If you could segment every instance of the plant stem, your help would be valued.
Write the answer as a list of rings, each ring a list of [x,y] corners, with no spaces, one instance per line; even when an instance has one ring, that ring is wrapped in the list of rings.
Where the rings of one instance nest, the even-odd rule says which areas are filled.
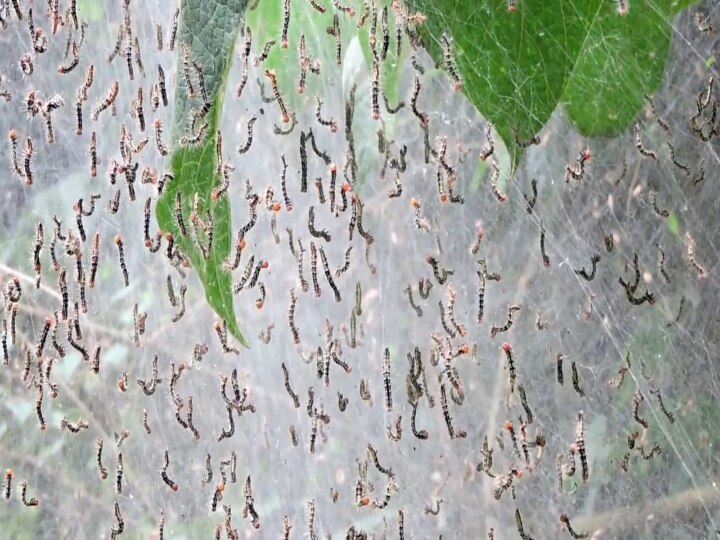
[[[643,527],[646,522],[650,520],[655,524],[661,521],[667,521],[682,511],[686,517],[691,510],[698,510],[700,506],[709,512],[709,507],[720,505],[720,490],[718,486],[719,479],[715,479],[708,485],[699,489],[690,488],[676,494],[659,499],[653,499],[647,504],[613,510],[599,514],[573,519],[573,527],[578,531],[586,531],[592,533],[598,530],[609,532],[616,536],[620,533],[626,533]]]

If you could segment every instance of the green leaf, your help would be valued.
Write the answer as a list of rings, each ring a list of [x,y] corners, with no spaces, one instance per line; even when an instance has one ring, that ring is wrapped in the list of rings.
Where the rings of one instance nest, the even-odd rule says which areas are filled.
[[[365,11],[364,2],[357,0],[350,0],[343,4],[355,7],[355,16],[340,14],[339,21],[342,39],[342,67],[337,65],[336,39],[326,31],[333,26],[333,10],[329,8],[323,13],[319,13],[309,1],[293,2],[288,30],[288,49],[281,49],[280,42],[284,15],[283,1],[261,2],[257,9],[247,13],[246,23],[252,30],[254,49],[258,55],[270,39],[276,42],[263,65],[263,69],[273,69],[278,75],[278,86],[290,110],[301,110],[315,104],[314,93],[325,96],[338,90],[331,86],[334,78],[327,75],[334,70],[342,70],[344,87],[342,91],[347,98],[352,83],[366,81],[366,75],[358,76],[355,54],[355,48],[359,46],[368,75],[372,68],[372,54],[370,44],[371,17],[367,16],[362,26],[358,25]],[[356,109],[353,125],[358,163],[357,183],[355,189],[360,190],[370,176],[377,155],[375,150],[376,132],[380,124],[376,121],[368,118],[361,118]],[[392,104],[398,101],[403,60],[408,56],[409,45],[405,37],[400,60],[396,55],[395,20],[393,9],[389,9],[390,44],[386,60],[381,63],[381,79],[384,93]],[[301,94],[297,92],[300,70],[298,45],[301,33],[305,35],[309,57],[319,60],[321,68],[320,76],[307,72],[305,92]],[[378,0],[378,13],[377,32],[379,42],[382,35],[381,24],[383,6],[391,7],[391,0]],[[390,139],[394,138],[395,120],[393,116],[385,116],[385,134]],[[369,96],[364,103],[369,103]]]
[[[91,22],[99,21],[103,15],[103,7],[102,3],[91,0],[78,0],[76,10],[79,19]]]
[[[394,104],[398,101],[400,86],[400,78],[404,61],[408,56],[409,45],[407,39],[403,38],[400,58],[397,54],[397,42],[395,34],[395,15],[391,5],[391,0],[379,0],[377,10],[377,41],[376,50],[381,51],[382,35],[381,25],[383,9],[388,7],[388,23],[390,39],[386,60],[381,62],[381,80],[384,93],[390,102]],[[370,42],[370,33],[372,17],[368,16],[364,25],[357,32],[368,72],[372,74],[373,58],[372,48]],[[391,139],[393,135],[392,130],[388,129],[387,137]],[[393,116],[385,119],[388,123],[393,124]]]
[[[252,29],[254,54],[259,56],[268,41],[272,40],[276,42],[261,68],[275,70],[278,76],[278,86],[288,107],[294,111],[303,107],[309,101],[313,103],[315,92],[325,96],[327,86],[333,79],[327,75],[336,70],[335,57],[335,38],[327,33],[327,28],[332,26],[332,10],[328,9],[324,14],[317,12],[308,1],[293,1],[288,29],[288,45],[286,49],[281,48],[281,36],[284,16],[282,0],[261,1],[259,7],[247,13],[246,24]],[[297,88],[300,77],[300,66],[298,45],[301,33],[305,35],[308,53],[313,60],[318,59],[321,67],[319,76],[307,72],[304,94],[297,93]],[[260,75],[268,93],[269,87],[266,78]],[[248,83],[256,84],[255,80]]]
[[[395,19],[390,0],[379,0],[377,10],[377,40],[376,49],[378,56],[382,48],[382,15],[384,7],[388,7],[389,46],[386,59],[380,62],[381,84],[383,93],[390,103],[395,104],[399,99],[401,77],[404,60],[408,57],[409,43],[404,36],[400,56],[397,55],[397,41],[395,37]],[[358,168],[357,182],[355,189],[360,191],[375,169],[375,162],[383,156],[369,158],[377,155],[376,134],[381,125],[369,115],[359,116],[356,108],[356,113],[354,117],[353,129],[355,133]],[[372,15],[369,15],[364,25],[358,29],[352,28],[348,31],[357,33],[345,47],[348,52],[357,40],[361,50],[369,78],[373,69],[373,53],[370,41]],[[385,137],[389,140],[394,140],[396,131],[396,116],[386,114],[381,100],[380,105],[383,122],[382,126],[385,132]],[[343,69],[347,68],[347,54]],[[370,103],[369,94],[364,103]],[[363,128],[367,133],[362,134]],[[363,8],[360,12],[365,13]]]
[[[683,9],[693,4],[695,0],[656,0],[649,2],[630,2],[627,16],[618,15],[616,2],[612,0],[585,0],[580,2],[516,0],[516,12],[508,12],[508,0],[446,0],[440,8],[435,0],[409,0],[412,6],[428,17],[420,30],[430,53],[438,64],[444,66],[441,36],[446,32],[454,38],[454,57],[463,80],[463,90],[478,110],[493,123],[513,155],[513,164],[517,165],[523,152],[514,140],[513,129],[517,128],[520,140],[528,141],[542,128],[559,103],[563,103],[568,116],[583,134],[590,136],[619,134],[630,124],[642,106],[644,94],[652,93],[661,81],[672,32],[672,17]]]
[[[345,46],[342,71],[343,85],[348,88],[348,96],[353,83],[358,82],[355,98],[355,106],[352,124],[357,165],[356,183],[354,189],[361,193],[363,187],[371,174],[375,174],[376,166],[379,159],[382,163],[382,157],[379,153],[377,145],[377,130],[383,126],[372,118],[370,108],[371,93],[370,84],[362,84],[364,77],[358,75],[365,66],[365,60],[362,48],[363,41],[359,35],[355,35]],[[385,135],[388,139],[392,139],[394,121],[391,115],[385,122]]]
[[[216,202],[211,200],[212,189],[221,181],[216,174],[217,164],[215,148],[223,95],[239,25],[243,17],[248,0],[182,0],[177,44],[188,43],[192,56],[202,67],[208,98],[213,103],[205,118],[208,123],[206,139],[197,147],[181,146],[179,142],[182,136],[190,134],[193,109],[199,108],[202,104],[188,96],[181,76],[176,84],[171,168],[174,178],[166,187],[156,206],[157,222],[163,231],[172,233],[182,252],[188,256],[204,287],[207,301],[219,316],[227,322],[229,332],[243,345],[247,344],[237,324],[234,311],[231,276],[223,265],[230,252],[232,235],[230,206],[227,197],[222,197]],[[189,226],[189,214],[196,192],[200,197],[199,213],[203,217],[207,211],[211,212],[214,225],[213,247],[209,260],[205,259],[200,249],[190,235],[182,237],[175,215],[175,204],[177,193],[182,194],[184,222]]]

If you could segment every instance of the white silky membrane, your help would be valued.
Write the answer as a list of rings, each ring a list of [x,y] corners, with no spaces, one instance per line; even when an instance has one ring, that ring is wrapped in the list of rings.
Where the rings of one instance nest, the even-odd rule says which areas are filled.
[[[18,131],[20,160],[26,136],[35,141],[34,184],[28,188],[11,170],[8,138],[3,155],[0,255],[3,288],[17,275],[22,285],[15,343],[9,345],[10,365],[0,368],[0,468],[13,470],[12,497],[0,504],[0,535],[4,538],[97,538],[110,536],[116,500],[124,516],[124,538],[155,538],[162,511],[168,538],[209,538],[226,517],[221,505],[232,506],[232,524],[243,538],[279,538],[287,514],[294,539],[307,534],[307,500],[316,500],[315,535],[342,538],[352,525],[376,537],[398,538],[398,510],[403,510],[405,538],[484,538],[492,527],[496,538],[517,538],[515,511],[519,508],[527,534],[537,539],[570,537],[558,516],[567,514],[575,531],[597,538],[713,538],[718,504],[716,442],[718,295],[717,154],[714,142],[702,143],[687,127],[698,96],[715,70],[704,63],[717,49],[716,35],[700,34],[687,12],[673,22],[673,43],[663,83],[653,96],[657,113],[669,125],[677,159],[692,168],[689,176],[671,162],[663,131],[647,108],[637,114],[643,142],[659,159],[644,158],[636,149],[633,126],[618,138],[585,140],[558,111],[549,121],[509,182],[507,155],[497,134],[494,157],[480,163],[486,122],[424,52],[417,59],[425,68],[417,108],[429,115],[429,140],[434,149],[442,138],[464,204],[440,202],[436,185],[437,160],[424,161],[423,132],[409,105],[416,72],[405,55],[398,96],[407,105],[393,116],[381,104],[382,122],[371,119],[371,75],[355,35],[356,22],[343,15],[343,66],[334,65],[334,38],[308,22],[309,54],[324,57],[320,75],[309,74],[305,94],[292,96],[298,76],[297,29],[291,29],[287,61],[278,72],[285,99],[299,123],[289,136],[273,134],[274,124],[282,125],[277,104],[261,102],[257,78],[269,88],[263,65],[253,66],[265,43],[253,41],[247,86],[239,100],[242,38],[238,38],[222,111],[223,157],[236,168],[231,175],[232,238],[249,218],[245,181],[260,195],[259,215],[232,281],[239,280],[250,254],[270,264],[260,275],[268,294],[262,309],[257,309],[258,288],[235,295],[235,313],[251,348],[225,356],[212,325],[217,320],[192,269],[187,270],[186,314],[175,324],[165,288],[170,274],[177,294],[182,279],[161,251],[153,256],[143,245],[143,202],[158,191],[138,181],[143,167],[169,171],[169,160],[158,156],[152,129],[155,118],[168,127],[163,138],[169,145],[179,53],[166,50],[174,4],[155,0],[130,7],[146,73],[129,82],[124,55],[107,62],[123,17],[119,2],[81,3],[81,17],[89,22],[78,68],[66,75],[58,74],[67,39],[64,26],[53,36],[43,2],[35,6],[35,23],[49,35],[49,51],[35,58],[35,73],[24,78],[17,60],[31,48],[25,19],[0,32],[2,86],[13,98],[0,106],[0,132]],[[82,220],[89,239],[82,247],[87,272],[94,232],[102,236],[96,288],[87,290],[88,314],[81,313],[82,344],[90,353],[101,344],[102,362],[98,376],[67,343],[65,322],[58,333],[68,355],[61,359],[47,342],[43,357],[54,359],[51,380],[59,386],[56,400],[45,389],[43,407],[47,430],[40,430],[35,410],[36,389],[21,380],[25,349],[34,351],[45,319],[61,306],[57,278],[49,257],[54,215],[75,229],[74,203],[100,193],[94,214]],[[364,204],[363,225],[374,237],[366,263],[366,242],[357,231],[347,237],[352,205],[336,216],[319,199],[314,179],[320,177],[328,197],[330,171],[308,146],[308,191],[300,193],[300,131],[312,127],[318,144],[338,167],[338,206],[346,153],[345,102],[357,83],[353,129],[359,171],[354,192]],[[447,305],[450,288],[456,292],[455,317],[468,333],[450,340],[455,353],[465,344],[470,351],[451,360],[466,393],[461,406],[447,398],[455,432],[467,437],[450,439],[441,408],[439,379],[446,363],[430,364],[434,333],[446,343],[438,302]],[[377,449],[381,465],[392,469],[397,487],[385,509],[356,505],[357,460],[368,460],[367,444]],[[111,187],[106,173],[119,152],[120,124],[137,140],[151,137],[138,159],[137,201],[129,202],[123,176]],[[419,347],[433,405],[420,398],[416,429],[428,431],[427,441],[412,436],[406,383],[410,353]],[[256,411],[235,415],[235,435],[218,443],[228,418],[219,383],[235,369]],[[311,241],[325,249],[333,275],[352,244],[350,269],[335,280],[343,297],[337,303],[318,260],[321,297],[314,296],[309,264]],[[169,389],[171,363],[188,365],[176,387],[184,401],[192,395],[199,441],[177,423]],[[325,345],[328,321],[351,373],[331,362],[330,386],[303,357]],[[41,115],[28,121],[24,99],[31,89],[43,100],[60,93],[65,104],[52,115],[56,142],[47,144]],[[581,466],[558,486],[557,455],[568,468],[581,410],[590,479],[583,483]],[[534,419],[527,427],[527,441],[543,436],[546,447],[516,454],[504,425],[510,420],[519,442],[523,412],[517,386],[523,385]],[[281,204],[281,154],[288,161],[287,186],[294,209],[277,212],[278,243],[274,240],[264,194],[270,184]],[[407,145],[402,196],[389,199],[396,176],[377,149],[377,130],[383,127],[394,157]],[[75,95],[91,62],[96,76],[84,109],[84,134],[75,135]],[[617,278],[634,281],[633,254],[637,253],[641,277],[637,297],[648,288],[656,303],[631,306]],[[210,508],[221,465],[235,451],[238,482],[228,481],[216,513]],[[170,104],[153,113],[148,101],[159,63],[165,68]],[[330,415],[310,453],[311,419],[306,410],[309,386],[314,389],[315,407]],[[256,532],[243,516],[243,483],[250,474],[261,527]],[[303,293],[288,242],[288,226],[305,247],[303,272],[311,287]],[[479,257],[502,279],[486,282],[483,324],[477,323]],[[42,286],[35,289],[32,253],[37,222],[44,223]],[[371,500],[383,501],[388,479],[369,462],[366,492]],[[115,80],[121,83],[114,116],[109,109],[96,122],[89,117]],[[582,180],[565,183],[565,170],[585,147],[593,152]],[[362,286],[362,306],[355,349],[347,341],[357,282]],[[153,355],[158,355],[161,382],[153,396],[145,396],[135,380],[150,377]],[[122,495],[115,494],[116,432],[130,431],[121,448],[124,470]],[[393,408],[385,411],[383,349],[389,347]],[[61,241],[57,250],[67,271],[71,303],[77,298],[74,257],[63,254]],[[295,347],[287,320],[291,287],[298,296],[295,320],[302,343]],[[130,113],[138,85],[144,88],[145,134]],[[336,134],[315,120],[315,92],[322,94],[324,115],[338,121]],[[477,469],[485,436],[493,450],[492,478]],[[139,348],[133,342],[133,305],[148,316]],[[114,235],[122,234],[130,286],[123,287]],[[489,187],[493,158],[503,170],[498,187],[508,198],[501,204]],[[91,132],[97,132],[98,176],[91,179],[88,147]],[[331,234],[331,242],[309,236],[308,209],[315,206],[316,227]],[[692,236],[705,279],[688,263],[686,232]],[[102,436],[108,479],[99,479],[94,447]],[[453,273],[442,286],[425,257],[431,255]],[[601,258],[592,282],[575,274],[597,253]],[[41,506],[24,508],[18,497],[22,478]],[[511,344],[517,379],[511,395],[504,342]],[[491,327],[505,325],[509,305],[520,305],[510,329],[491,338]],[[169,477],[180,486],[175,493],[160,479],[165,449],[170,455]],[[59,428],[64,415],[71,423],[84,417],[90,428],[77,434]],[[631,366],[620,389],[609,386],[629,352]],[[283,385],[282,362],[302,405],[297,410]],[[419,201],[430,230],[416,228],[411,198]],[[239,156],[252,116],[256,116],[252,149]],[[644,397],[637,413],[649,423],[646,432],[633,418],[633,395]],[[122,193],[119,212],[111,214],[104,208],[119,187]],[[677,218],[662,218],[652,208],[650,193]],[[387,432],[401,414],[403,438],[395,443]],[[526,210],[532,178],[537,180],[537,201],[532,212]],[[420,277],[434,283],[426,301],[417,294]],[[512,488],[494,497],[502,475],[513,475]],[[203,486],[206,455],[212,455],[213,481]],[[165,48],[159,53],[155,40],[155,23],[163,25]],[[564,385],[556,381],[556,355],[564,355]],[[584,396],[572,389],[571,362],[575,364]],[[669,283],[660,275],[658,245],[663,247]],[[423,316],[415,314],[403,289],[409,285]],[[210,348],[200,363],[192,360],[197,342]],[[637,448],[648,452],[657,443],[662,453],[645,462]],[[478,226],[485,231],[478,253],[471,253]],[[370,401],[360,399],[360,379],[369,381]],[[544,266],[539,243],[543,226],[549,266]],[[258,334],[273,324],[272,340],[264,345]],[[661,409],[655,388],[674,418],[672,425]],[[140,422],[146,408],[152,433],[146,434]],[[116,386],[124,371],[129,375],[126,393]],[[627,435],[639,431],[635,449],[628,450]],[[350,400],[344,412],[338,409],[338,392]],[[705,181],[692,184],[699,166],[705,168]],[[289,426],[296,428],[300,445],[292,447]],[[717,20],[717,8],[704,4],[711,21]],[[605,236],[613,237],[613,253],[605,251]],[[442,499],[438,516],[425,512]],[[536,328],[539,311],[548,328]],[[38,375],[34,359],[28,383]],[[627,473],[619,467],[628,453]]]

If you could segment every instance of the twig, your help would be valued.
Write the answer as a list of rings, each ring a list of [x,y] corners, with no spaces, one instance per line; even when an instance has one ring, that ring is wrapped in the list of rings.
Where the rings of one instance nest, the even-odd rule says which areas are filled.
[[[593,532],[600,529],[615,536],[622,532],[628,532],[643,528],[646,524],[646,516],[655,516],[656,523],[673,519],[675,515],[682,512],[686,516],[694,507],[703,506],[709,513],[709,506],[720,505],[720,492],[717,487],[720,477],[704,487],[687,489],[679,493],[659,499],[652,499],[649,503],[632,507],[616,509],[611,511],[584,517],[578,517],[573,520],[574,529]]]

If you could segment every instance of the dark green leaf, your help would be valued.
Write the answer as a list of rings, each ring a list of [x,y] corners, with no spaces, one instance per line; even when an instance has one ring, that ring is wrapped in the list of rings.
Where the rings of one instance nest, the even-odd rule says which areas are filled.
[[[649,2],[630,2],[627,16],[618,15],[616,2],[609,0],[587,0],[578,2],[517,0],[515,12],[508,12],[508,0],[446,0],[441,7],[433,0],[411,0],[410,4],[428,17],[420,30],[432,56],[439,65],[444,65],[440,36],[447,31],[454,39],[454,56],[463,79],[463,89],[476,108],[493,123],[510,150],[516,165],[523,152],[514,140],[513,129],[517,129],[520,141],[528,141],[542,128],[559,103],[563,103],[570,118],[584,135],[613,135],[622,131],[630,124],[642,105],[644,94],[652,93],[661,81],[672,32],[671,20],[674,15],[695,2],[691,0],[657,0]]]
[[[172,233],[184,254],[188,256],[204,287],[207,300],[218,315],[227,322],[229,332],[243,345],[247,344],[237,324],[234,312],[231,275],[222,265],[230,253],[232,235],[230,205],[225,196],[216,202],[211,200],[212,189],[221,181],[216,174],[217,162],[215,147],[223,94],[238,28],[247,4],[247,0],[182,0],[177,49],[182,52],[181,43],[188,43],[192,57],[202,66],[208,97],[213,104],[205,119],[208,123],[207,136],[199,147],[183,147],[178,143],[183,135],[189,135],[193,110],[202,106],[199,100],[188,98],[182,76],[177,77],[171,167],[174,178],[166,187],[156,206],[157,219],[161,230]],[[212,254],[207,261],[191,235],[182,237],[175,215],[175,202],[178,191],[182,195],[184,220],[188,227],[190,209],[196,192],[200,197],[200,217],[204,216],[207,210],[211,212],[214,225],[214,236]]]

